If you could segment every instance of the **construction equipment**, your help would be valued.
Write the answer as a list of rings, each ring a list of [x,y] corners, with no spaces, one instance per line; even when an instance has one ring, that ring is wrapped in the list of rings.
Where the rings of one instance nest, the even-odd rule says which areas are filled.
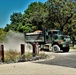
[[[45,50],[46,49],[50,51],[57,52],[61,51],[65,52],[69,52],[70,47],[69,46],[70,42],[69,44],[69,41],[67,41],[63,34],[62,34],[60,30],[46,30],[40,31],[42,30],[38,30],[36,31],[31,33],[27,33],[25,34],[25,38],[27,43],[36,44],[38,44],[41,51],[42,49]]]

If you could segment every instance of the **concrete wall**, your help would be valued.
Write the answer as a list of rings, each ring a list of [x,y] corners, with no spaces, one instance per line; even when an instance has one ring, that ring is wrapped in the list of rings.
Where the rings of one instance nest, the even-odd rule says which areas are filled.
[[[24,52],[32,52],[32,46],[29,44],[25,43],[25,39],[24,34],[15,32],[9,32],[6,37],[4,42],[2,43],[0,43],[4,45],[4,49],[5,51],[10,50],[15,50],[19,52],[21,52],[21,44],[25,44],[25,49],[26,51]]]

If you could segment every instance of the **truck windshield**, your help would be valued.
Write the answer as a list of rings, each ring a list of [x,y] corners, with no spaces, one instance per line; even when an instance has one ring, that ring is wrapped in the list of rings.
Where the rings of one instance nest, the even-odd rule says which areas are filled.
[[[50,30],[48,33],[48,35],[54,35],[59,34],[57,35],[62,35],[61,31],[59,30]]]
[[[61,31],[53,31],[52,35],[53,34],[60,34],[58,35],[62,34]]]

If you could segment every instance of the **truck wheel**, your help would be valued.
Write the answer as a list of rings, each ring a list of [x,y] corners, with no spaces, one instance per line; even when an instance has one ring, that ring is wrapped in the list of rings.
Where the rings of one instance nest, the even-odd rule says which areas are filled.
[[[55,52],[56,53],[60,51],[60,47],[57,45],[53,45],[52,49],[54,53]]]
[[[67,47],[63,49],[63,52],[69,52],[69,49],[71,48]]]

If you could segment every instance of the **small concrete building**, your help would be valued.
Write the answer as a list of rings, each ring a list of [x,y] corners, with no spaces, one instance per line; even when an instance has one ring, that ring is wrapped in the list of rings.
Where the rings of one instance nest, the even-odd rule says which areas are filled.
[[[19,52],[21,52],[21,44],[24,44],[25,46],[25,52],[32,52],[32,45],[30,44],[25,43],[25,39],[24,34],[16,32],[12,32],[12,31],[8,33],[6,37],[4,42],[2,44],[4,45],[4,49],[5,51],[10,50],[15,50]]]

